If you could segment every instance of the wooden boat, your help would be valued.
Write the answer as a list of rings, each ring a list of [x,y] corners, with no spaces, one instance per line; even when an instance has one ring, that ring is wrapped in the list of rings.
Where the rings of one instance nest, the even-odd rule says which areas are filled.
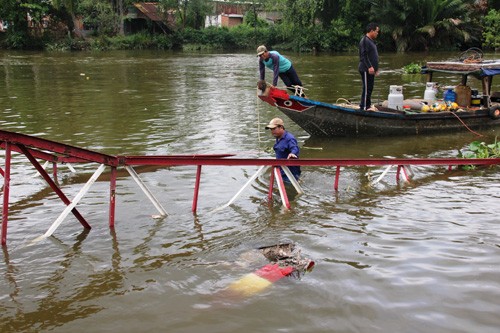
[[[462,85],[455,88],[468,88],[467,83],[468,76],[474,76],[482,81],[482,96],[481,105],[454,105],[449,103],[445,106],[443,102],[434,107],[426,100],[413,100],[407,105],[400,109],[390,108],[387,101],[375,105],[378,111],[363,111],[356,105],[346,103],[342,104],[333,104],[312,100],[301,96],[303,92],[299,86],[295,90],[295,95],[290,95],[284,90],[269,86],[262,82],[258,83],[258,94],[260,99],[277,108],[312,136],[321,137],[380,136],[403,136],[475,130],[481,130],[491,127],[500,125],[500,93],[491,93],[492,78],[500,72],[500,60],[486,61],[474,61],[440,62],[428,62],[422,69],[422,73],[427,74],[428,82],[432,82],[432,74],[438,72],[462,76]],[[471,100],[469,87],[468,98],[470,104]]]

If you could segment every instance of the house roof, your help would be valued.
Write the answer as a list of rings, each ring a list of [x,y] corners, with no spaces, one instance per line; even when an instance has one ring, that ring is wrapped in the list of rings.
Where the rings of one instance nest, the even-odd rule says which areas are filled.
[[[137,2],[139,3],[134,3],[134,5],[139,11],[145,15],[150,19],[153,21],[163,21],[159,10],[156,2]]]

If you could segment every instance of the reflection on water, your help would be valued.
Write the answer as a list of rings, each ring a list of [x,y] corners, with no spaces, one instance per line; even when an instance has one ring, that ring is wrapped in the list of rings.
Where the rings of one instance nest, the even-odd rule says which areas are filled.
[[[444,167],[417,167],[410,182],[397,182],[394,169],[378,184],[371,183],[369,176],[380,174],[382,167],[342,167],[338,191],[334,191],[335,167],[304,167],[302,184],[306,194],[293,196],[291,211],[283,210],[278,194],[270,204],[267,200],[269,173],[263,175],[228,208],[213,212],[232,197],[259,168],[253,167],[203,167],[197,215],[191,213],[196,167],[137,168],[140,176],[169,213],[164,219],[152,219],[157,211],[125,171],[118,174],[116,223],[115,230],[108,229],[109,174],[104,173],[77,207],[93,228],[85,233],[76,219],[69,215],[51,238],[31,246],[23,245],[45,232],[65,207],[22,156],[16,155],[13,160],[8,242],[0,269],[0,332],[34,331],[73,332],[104,331],[232,332],[236,331],[345,332],[388,331],[401,332],[495,332],[499,324],[499,229],[495,210],[500,194],[499,176],[495,167],[473,171],[449,170]],[[0,125],[2,129],[22,132],[112,154],[150,154],[236,153],[241,157],[272,157],[273,138],[263,126],[280,113],[256,99],[257,60],[254,54],[180,54],[144,51],[128,52],[57,54],[0,52]],[[493,141],[497,133],[491,130],[479,138],[471,133],[404,138],[340,138],[332,140],[311,138],[285,117],[286,127],[298,137],[304,158],[453,157],[473,140]],[[249,256],[253,249],[285,240],[295,242],[317,265],[313,272],[298,279],[282,279],[258,294],[238,300],[221,300],[216,296],[231,283],[265,265],[261,258]],[[311,98],[332,102],[339,98],[358,99],[358,75],[353,55],[318,56],[290,54]],[[424,93],[425,77],[403,75],[399,68],[408,63],[442,59],[444,54],[382,55],[383,74],[377,78],[375,96],[385,97],[391,84],[402,84],[408,97]],[[95,168],[90,165],[75,165],[76,175],[61,165],[59,172],[61,190],[72,199]]]

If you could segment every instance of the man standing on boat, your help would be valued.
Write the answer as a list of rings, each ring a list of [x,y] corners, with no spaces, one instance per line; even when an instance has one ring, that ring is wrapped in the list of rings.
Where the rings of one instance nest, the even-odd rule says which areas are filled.
[[[295,88],[292,86],[298,86],[302,87],[302,83],[297,74],[290,60],[286,58],[276,51],[268,51],[266,46],[262,45],[257,48],[257,55],[259,58],[259,62],[260,80],[265,80],[265,66],[274,71],[273,72],[273,80],[272,85],[277,86],[278,81],[278,77],[280,77],[290,91],[295,91]]]
[[[371,95],[373,90],[375,77],[379,73],[378,68],[378,63],[379,59],[377,47],[374,41],[377,37],[380,31],[379,26],[375,23],[369,23],[366,28],[365,33],[359,44],[359,64],[358,69],[361,75],[362,85],[362,92],[360,106],[360,110],[376,111],[376,108],[371,106]]]
[[[298,159],[300,150],[299,149],[297,141],[293,135],[289,132],[285,130],[284,123],[282,119],[278,118],[273,118],[270,122],[265,128],[270,129],[272,134],[276,139],[276,141],[273,147],[276,155],[276,159]],[[300,166],[288,166],[289,169],[297,181],[300,177],[301,171]],[[281,168],[281,174],[285,182],[290,182],[288,178]]]

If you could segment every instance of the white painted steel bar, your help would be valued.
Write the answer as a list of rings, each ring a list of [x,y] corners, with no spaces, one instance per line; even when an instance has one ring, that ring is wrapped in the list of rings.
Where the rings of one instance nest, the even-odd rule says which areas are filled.
[[[403,166],[401,166],[401,173],[404,180],[404,181],[409,182],[410,180],[408,175],[407,172],[406,168]]]
[[[159,212],[162,217],[168,215],[166,211],[152,193],[142,181],[138,175],[135,171],[131,166],[125,166],[125,168],[132,177],[136,182],[145,194],[148,197],[155,207]]]
[[[385,170],[382,173],[375,181],[371,183],[371,185],[375,185],[377,183],[385,176],[392,166],[393,165],[388,165],[390,166],[387,166]]]
[[[45,161],[45,162],[42,166],[43,169],[46,170],[47,166],[48,168],[49,162],[50,161]],[[39,172],[37,172],[32,176],[34,177],[41,176]]]
[[[290,205],[288,199],[288,198],[281,175],[280,171],[278,167],[275,167],[274,170],[275,178],[277,182],[278,186],[278,188],[283,204],[283,205],[286,209],[290,209]]]
[[[410,182],[410,179],[413,175],[413,170],[408,166],[402,165],[401,167],[400,174],[401,174],[404,181],[409,182]],[[371,185],[374,185],[380,181],[388,172],[393,166],[394,165],[388,165],[376,180],[371,183]]]
[[[88,191],[105,169],[106,165],[103,164],[102,163],[92,176],[82,188],[71,202],[54,222],[44,235],[38,237],[32,242],[36,242],[45,238],[50,237],[53,233],[59,226],[62,222],[78,203]]]
[[[252,182],[253,182],[270,167],[268,166],[261,166],[257,171],[245,184],[227,203],[213,210],[213,211],[217,211],[225,208],[231,205],[243,192],[246,188],[250,186]]]
[[[291,183],[299,194],[303,194],[304,192],[303,190],[287,166],[283,166],[281,167],[287,176]]]
[[[73,166],[69,163],[64,164],[68,167],[71,172],[76,173],[76,171]]]
[[[407,165],[403,166],[407,171],[410,178],[414,177],[414,173],[412,168],[411,165]]]

